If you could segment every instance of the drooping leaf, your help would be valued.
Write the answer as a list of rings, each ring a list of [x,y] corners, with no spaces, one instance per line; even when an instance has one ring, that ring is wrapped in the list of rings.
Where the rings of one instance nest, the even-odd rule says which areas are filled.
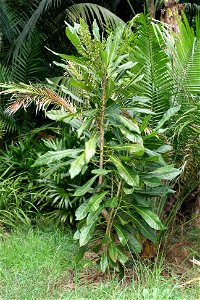
[[[128,240],[129,246],[130,246],[132,251],[137,254],[140,253],[141,253],[142,249],[142,245],[141,244],[135,237],[132,233],[128,233]]]
[[[85,164],[84,153],[83,153],[79,156],[71,163],[69,171],[70,176],[72,179],[80,173],[82,169]]]
[[[124,246],[127,244],[128,237],[126,231],[124,230],[123,229],[120,225],[116,224],[114,224],[114,227],[117,233],[120,243]]]
[[[85,131],[90,127],[93,120],[93,118],[88,118],[88,119],[84,121],[80,128],[77,130],[78,136],[79,139],[83,132]]]
[[[144,190],[138,190],[137,193],[139,194],[146,195],[148,197],[165,196],[169,194],[174,193],[174,189],[173,191],[169,186],[162,186],[160,187],[156,187],[148,188]]]
[[[143,219],[139,219],[137,216],[133,216],[133,220],[135,223],[137,227],[143,236],[150,240],[154,243],[156,243],[156,237],[155,230],[152,229]]]
[[[102,169],[94,169],[90,172],[93,174],[102,175],[106,175],[110,172],[112,172],[110,170]]]
[[[134,143],[138,143],[142,145],[143,145],[143,141],[140,135],[131,133],[129,130],[123,127],[120,127],[120,130],[125,137],[130,141]]]
[[[79,153],[83,152],[83,149],[65,149],[67,150],[53,151],[49,151],[47,152],[43,155],[38,158],[33,165],[33,167],[38,166],[51,164],[52,163],[60,160],[67,157],[70,158],[76,158]]]
[[[89,190],[96,179],[98,175],[97,175],[93,177],[82,186],[78,188],[74,194],[74,196],[82,196],[86,194]]]
[[[164,124],[166,122],[175,114],[179,111],[181,106],[178,106],[171,108],[164,114],[162,118],[158,123],[155,129],[155,131],[156,131],[161,128]]]
[[[93,223],[98,220],[100,212],[102,211],[102,208],[100,207],[101,208],[93,212],[90,212],[87,217],[86,222],[87,225],[91,223]]]
[[[118,253],[118,259],[123,266],[127,261],[128,259],[128,255],[125,253],[124,248],[118,245],[115,247],[117,247]]]
[[[110,258],[115,262],[117,261],[118,253],[118,252],[117,248],[113,242],[111,242],[111,243],[108,250]]]
[[[169,180],[171,180],[178,176],[181,172],[182,171],[173,167],[175,166],[171,165],[169,165],[159,168],[152,172],[149,173],[153,175],[152,176],[162,179]]]
[[[134,205],[133,206],[139,215],[141,215],[144,220],[146,221],[149,226],[156,230],[164,230],[165,228],[164,226],[161,222],[159,218],[154,212],[149,209],[144,207],[141,207]]]
[[[80,247],[81,247],[87,244],[91,238],[94,231],[96,222],[92,223],[89,223],[89,224],[82,227],[80,231],[80,237],[79,241]]]
[[[112,147],[112,149],[115,149],[119,151],[127,151],[132,154],[139,156],[142,156],[144,153],[144,146],[140,144],[125,144],[123,145],[117,145]]]
[[[139,185],[139,176],[131,173],[128,169],[128,168],[124,166],[120,160],[116,157],[112,156],[110,156],[110,158],[113,163],[116,167],[119,173],[119,174],[124,180],[127,184],[134,187],[138,187]]]
[[[123,116],[119,115],[117,117],[122,124],[131,131],[135,132],[139,134],[140,134],[140,130],[137,124],[134,123],[134,122],[127,118]]]
[[[117,207],[119,199],[119,198],[115,196],[107,200],[106,201],[106,206],[112,208],[113,208]]]
[[[90,198],[88,202],[88,211],[90,212],[94,212],[98,209],[101,202],[104,198],[106,196],[107,192],[100,192],[102,193],[98,193],[94,195],[91,197]]]
[[[78,264],[83,257],[87,249],[87,248],[86,244],[85,246],[83,246],[79,248],[77,253],[75,257],[75,262]]]
[[[95,155],[96,151],[96,147],[99,136],[97,132],[96,132],[94,133],[93,133],[89,140],[85,143],[85,159],[86,163],[89,163],[90,159]]]
[[[100,266],[102,273],[105,273],[106,269],[107,271],[108,265],[108,261],[107,252],[104,252],[101,257],[100,264]]]
[[[88,212],[88,202],[85,202],[81,204],[78,208],[75,213],[76,219],[77,220],[81,220],[85,218]]]

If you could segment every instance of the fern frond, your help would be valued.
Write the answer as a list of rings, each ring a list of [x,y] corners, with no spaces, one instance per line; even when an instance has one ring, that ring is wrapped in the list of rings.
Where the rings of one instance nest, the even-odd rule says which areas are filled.
[[[149,100],[150,106],[149,108],[156,114],[153,118],[156,123],[167,110],[170,106],[170,102],[172,95],[173,88],[171,72],[170,67],[170,61],[169,56],[165,53],[164,48],[163,40],[155,30],[150,20],[143,15],[141,15],[136,19],[139,24],[139,27],[134,47],[134,55],[138,63],[138,71],[141,70],[144,75],[143,79],[140,83],[140,89],[141,95],[147,97]]]

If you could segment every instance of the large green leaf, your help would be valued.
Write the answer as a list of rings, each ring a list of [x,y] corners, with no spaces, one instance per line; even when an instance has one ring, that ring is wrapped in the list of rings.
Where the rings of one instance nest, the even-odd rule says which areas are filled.
[[[115,196],[107,200],[106,201],[106,206],[112,208],[113,208],[117,207],[119,200],[119,198]]]
[[[78,188],[74,194],[74,196],[82,196],[86,194],[90,189],[92,185],[98,176],[99,175],[97,175],[93,177],[82,186]]]
[[[98,193],[94,195],[89,199],[88,204],[88,210],[89,212],[93,212],[97,210],[98,209],[101,202],[104,198],[106,196],[107,192],[100,192],[102,193]]]
[[[50,151],[46,152],[46,153],[38,158],[33,165],[34,167],[36,166],[47,165],[60,160],[67,157],[70,158],[76,158],[79,153],[83,152],[83,149],[65,149],[67,150],[54,151]]]
[[[122,124],[129,129],[129,130],[137,133],[140,134],[140,130],[137,124],[134,123],[134,122],[127,118],[123,116],[119,115],[117,117],[121,124]]]
[[[124,230],[123,229],[120,225],[116,224],[114,224],[114,227],[117,233],[120,243],[124,246],[127,244],[128,237],[126,231]]]
[[[89,223],[89,224],[82,227],[80,231],[80,236],[79,241],[80,247],[81,247],[87,244],[91,238],[94,231],[96,222],[92,223]]]
[[[137,193],[139,194],[146,195],[148,197],[165,196],[168,195],[172,193],[174,193],[174,189],[173,191],[169,186],[162,186],[160,187],[147,188],[144,190],[138,190]]]
[[[133,252],[137,254],[140,253],[141,253],[142,249],[142,246],[140,242],[136,239],[132,233],[128,233],[128,242],[130,247]]]
[[[121,161],[117,157],[111,156],[110,157],[110,158],[113,163],[116,167],[119,173],[119,174],[124,180],[127,184],[134,187],[138,187],[139,185],[139,177],[136,173],[136,175],[131,172],[130,171],[128,168],[123,165]]]
[[[118,251],[116,246],[112,241],[111,243],[108,250],[110,258],[115,262],[117,261],[118,253]]]
[[[76,219],[77,220],[81,220],[85,218],[88,212],[88,202],[85,202],[81,204],[78,208],[75,213]]]
[[[99,209],[93,212],[90,212],[87,217],[86,222],[87,225],[91,223],[93,223],[99,219],[99,214],[100,214],[102,210],[101,206]]]
[[[128,259],[128,255],[125,253],[124,248],[119,245],[115,246],[117,247],[118,253],[118,259],[123,266],[127,261]]]
[[[125,145],[120,145],[112,146],[112,150],[113,149],[120,151],[127,151],[131,154],[137,155],[138,156],[142,156],[144,153],[144,146],[140,144],[123,144]]]
[[[145,221],[146,221],[149,226],[156,230],[164,230],[165,228],[163,224],[161,222],[159,218],[154,212],[149,209],[144,207],[141,207],[134,205],[133,206],[139,215],[141,215]]]
[[[96,147],[99,136],[97,132],[93,133],[89,140],[85,143],[85,159],[86,163],[90,163],[89,162],[94,155],[95,155],[96,151]]]
[[[154,230],[142,219],[141,219],[138,217],[134,215],[133,218],[133,220],[139,230],[143,236],[150,240],[154,243],[156,243],[156,237],[155,230]]]
[[[71,164],[70,166],[69,173],[71,177],[72,178],[73,178],[78,175],[81,171],[83,167],[85,164],[84,153],[83,153],[75,159]]]
[[[131,133],[129,130],[123,127],[120,127],[120,129],[123,135],[130,141],[134,143],[138,143],[143,145],[143,141],[140,135]]]
[[[174,168],[173,165],[169,165],[159,168],[152,172],[149,173],[152,174],[153,177],[156,177],[160,179],[171,180],[178,176],[181,172],[181,170]]]
[[[107,252],[104,252],[101,257],[100,264],[101,271],[104,273],[107,269],[108,267],[108,259]]]
[[[174,115],[180,110],[180,106],[175,106],[177,107],[173,107],[168,110],[163,116],[162,118],[158,123],[155,129],[155,131],[156,131],[161,128],[164,124],[166,122]]]
[[[93,118],[88,118],[88,119],[84,121],[80,128],[77,130],[78,136],[79,139],[83,132],[85,131],[90,127],[93,120]]]

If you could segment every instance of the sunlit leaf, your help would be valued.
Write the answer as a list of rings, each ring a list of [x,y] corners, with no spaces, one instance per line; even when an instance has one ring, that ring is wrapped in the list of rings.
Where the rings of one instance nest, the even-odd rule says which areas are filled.
[[[38,158],[33,165],[34,167],[36,166],[47,165],[60,160],[67,157],[70,158],[76,158],[79,153],[83,152],[83,149],[65,149],[67,150],[54,151],[50,151],[46,152],[46,153]]]
[[[74,194],[74,196],[82,196],[86,194],[90,189],[92,185],[96,179],[98,175],[97,175],[93,177],[82,186],[78,188]]]
[[[146,221],[149,226],[156,230],[161,230],[165,229],[164,225],[161,222],[159,218],[154,212],[149,209],[144,207],[141,207],[134,205],[133,206],[139,215],[141,215],[145,221]]]
[[[84,153],[83,153],[75,159],[71,164],[70,166],[69,173],[71,177],[72,178],[73,178],[78,175],[81,171],[83,167],[85,164]]]
[[[125,182],[131,186],[136,187],[140,186],[139,185],[139,176],[137,174],[135,175],[130,172],[127,167],[125,167],[122,163],[117,157],[111,156],[110,157],[110,158],[113,163],[116,167],[120,175],[124,180]]]
[[[89,163],[90,159],[95,155],[96,151],[96,147],[99,136],[97,132],[96,132],[94,133],[93,133],[89,140],[85,143],[85,159],[86,163]]]

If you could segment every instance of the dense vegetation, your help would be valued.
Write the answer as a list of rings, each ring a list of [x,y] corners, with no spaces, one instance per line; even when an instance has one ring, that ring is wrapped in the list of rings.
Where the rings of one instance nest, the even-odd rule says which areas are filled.
[[[99,263],[102,271],[122,270],[131,257],[146,252],[146,244],[154,243],[155,249],[164,241],[184,202],[193,194],[196,200],[191,203],[198,206],[199,181],[200,115],[200,19],[194,10],[187,17],[183,12],[183,6],[175,1],[148,1],[149,5],[146,9],[154,19],[158,14],[162,22],[157,21],[142,13],[135,15],[127,24],[115,15],[120,4],[115,0],[109,8],[102,7],[103,3],[91,4],[56,1],[53,6],[51,1],[21,1],[18,12],[10,1],[3,0],[0,7],[1,23],[0,87],[1,91],[0,124],[2,173],[0,179],[0,220],[6,227],[22,222],[26,224],[34,223],[38,218],[43,218],[48,222],[70,224],[75,231],[74,238],[79,240],[80,250],[77,256],[78,262],[89,248],[96,254],[95,261]],[[135,7],[128,0],[130,16],[139,6]],[[190,210],[185,213],[186,220],[191,217],[191,211],[198,214],[198,210],[192,210],[190,205]],[[146,256],[152,256],[155,250],[151,246]],[[36,105],[37,116],[32,111]],[[63,35],[65,25],[67,38]],[[66,15],[68,23],[63,22]]]

